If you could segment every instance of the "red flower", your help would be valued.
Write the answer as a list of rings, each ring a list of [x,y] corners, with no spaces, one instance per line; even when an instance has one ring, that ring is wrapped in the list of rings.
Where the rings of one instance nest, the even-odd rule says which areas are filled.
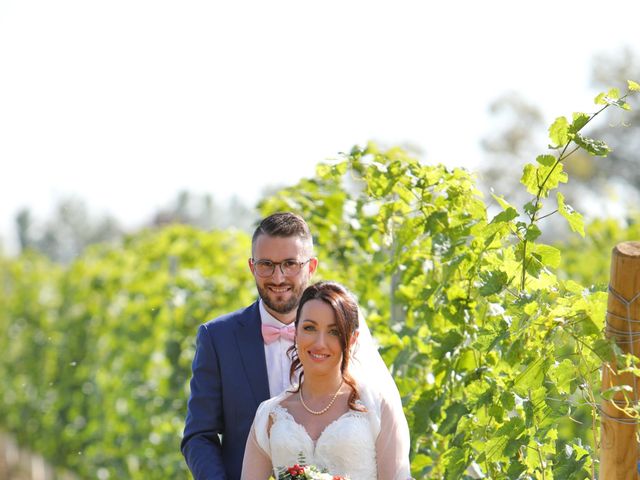
[[[293,466],[288,468],[287,470],[290,475],[294,478],[304,475],[305,472],[304,467],[299,465],[300,464],[296,464]]]

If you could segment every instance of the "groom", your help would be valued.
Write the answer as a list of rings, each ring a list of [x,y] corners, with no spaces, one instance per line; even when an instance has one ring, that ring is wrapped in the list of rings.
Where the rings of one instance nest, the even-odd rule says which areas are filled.
[[[289,377],[290,361],[285,353],[293,341],[293,323],[300,298],[319,262],[313,255],[313,241],[308,227],[302,217],[286,212],[273,214],[262,221],[254,232],[252,240],[252,256],[249,260],[249,267],[255,278],[260,300],[245,308],[218,318],[200,326],[197,334],[196,349],[192,367],[191,392],[181,449],[195,480],[236,480],[240,478],[245,445],[257,407],[263,401],[282,392],[290,386]]]

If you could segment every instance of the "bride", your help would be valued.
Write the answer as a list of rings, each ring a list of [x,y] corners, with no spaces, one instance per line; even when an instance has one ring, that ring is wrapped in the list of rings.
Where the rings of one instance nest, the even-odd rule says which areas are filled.
[[[333,475],[346,477],[352,480],[405,480],[410,478],[408,429],[397,389],[374,344],[366,324],[359,318],[357,302],[345,288],[334,282],[320,282],[306,288],[301,298],[295,322],[296,336],[291,352],[293,361],[291,368],[292,379],[297,375],[297,386],[262,403],[258,409],[247,441],[242,470],[242,480],[265,480],[298,463],[318,466]]]

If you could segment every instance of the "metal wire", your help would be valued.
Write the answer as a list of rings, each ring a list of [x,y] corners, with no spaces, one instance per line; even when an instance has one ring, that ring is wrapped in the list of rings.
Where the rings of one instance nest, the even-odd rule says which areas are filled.
[[[626,315],[624,317],[607,310],[605,333],[615,337],[618,344],[629,345],[629,349],[632,356],[636,357],[634,342],[640,339],[640,331],[636,331],[632,330],[632,324],[640,324],[640,320],[631,318],[631,307],[634,302],[640,298],[640,292],[635,295],[629,300],[626,299],[609,284],[607,291],[625,307]],[[634,402],[630,402],[623,400],[611,400],[609,401],[619,406],[638,405],[638,379],[636,375],[633,375],[634,389]],[[599,413],[616,422],[624,424],[636,424],[640,419],[630,418],[620,418],[614,417],[604,412],[601,406],[598,406]],[[610,316],[626,322],[627,329],[623,330],[611,325],[609,321]]]
[[[601,406],[597,405],[596,406],[600,415],[608,418],[608,419],[617,423],[628,425],[634,425],[640,423],[640,418],[625,418],[615,417],[608,414],[603,410]]]
[[[608,311],[607,310],[606,314],[617,318],[623,320],[628,321],[632,323],[640,323],[640,320],[633,319],[618,315],[612,312]]]

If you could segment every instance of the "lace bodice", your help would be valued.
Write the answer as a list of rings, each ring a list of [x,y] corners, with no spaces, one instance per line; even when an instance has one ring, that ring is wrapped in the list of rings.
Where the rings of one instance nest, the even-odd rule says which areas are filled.
[[[302,454],[306,462],[328,470],[330,474],[346,476],[353,480],[375,480],[377,476],[375,456],[375,436],[370,424],[367,413],[350,411],[335,420],[324,429],[315,444],[303,426],[297,423],[289,412],[278,403],[266,414],[271,415],[272,423],[267,447],[270,451],[275,475],[278,467],[287,467],[299,462],[299,458]]]
[[[370,394],[368,389],[360,389],[362,403],[368,411],[364,412],[350,410],[327,425],[314,443],[306,428],[297,421],[281,403],[291,393],[287,392],[261,403],[256,413],[245,451],[241,480],[266,480],[272,472],[276,479],[279,468],[294,466],[303,455],[305,463],[326,469],[330,474],[346,476],[351,480],[405,480],[410,478],[408,455],[409,449],[408,429],[402,411],[395,408],[384,398]]]

